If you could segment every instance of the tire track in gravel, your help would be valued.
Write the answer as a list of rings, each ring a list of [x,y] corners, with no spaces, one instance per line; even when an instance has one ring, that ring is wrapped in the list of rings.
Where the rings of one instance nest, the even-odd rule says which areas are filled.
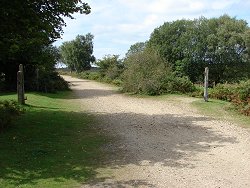
[[[65,76],[63,77],[72,84],[72,88],[75,94],[74,101],[87,107],[88,113],[92,113],[97,117],[99,124],[98,126],[102,132],[114,138],[115,142],[104,147],[103,149],[110,153],[104,167],[96,170],[99,174],[94,181],[83,185],[82,187],[246,187],[250,187],[250,134],[248,130],[236,126],[230,123],[217,120],[210,117],[202,116],[188,104],[195,99],[182,97],[181,101],[167,101],[150,99],[136,98],[126,96],[115,91],[112,87],[99,83],[87,80],[82,80]]]

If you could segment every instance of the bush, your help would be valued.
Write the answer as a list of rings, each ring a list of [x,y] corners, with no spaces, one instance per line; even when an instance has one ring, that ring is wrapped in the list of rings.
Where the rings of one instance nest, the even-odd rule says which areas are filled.
[[[236,88],[235,93],[236,94],[232,95],[232,101],[233,103],[240,112],[248,116],[250,116],[250,80],[246,81],[243,81],[238,84]]]
[[[34,82],[34,83],[36,86],[38,91],[45,92],[50,92],[52,93],[58,91],[68,90],[69,88],[68,83],[56,72],[50,72],[40,71],[38,82],[38,84]]]
[[[19,115],[23,112],[24,112],[24,109],[14,101],[0,101],[0,131],[2,131],[10,126],[14,118]]]
[[[98,72],[89,72],[89,74],[88,79],[93,80],[100,80],[101,78],[100,73]]]
[[[112,83],[113,80],[107,76],[103,76],[105,77],[101,77],[99,80],[99,81],[107,83]]]
[[[241,81],[237,88],[237,92],[240,99],[245,101],[249,100],[250,94],[250,80],[246,80],[248,81]]]
[[[121,86],[123,82],[121,82],[123,81],[119,79],[115,79],[112,81],[112,85],[113,84],[117,86]]]
[[[167,74],[170,73],[170,68],[166,66],[165,67],[165,63],[156,52],[150,49],[148,49],[142,52],[133,54],[128,57],[125,61],[125,70],[122,77],[123,79],[123,90],[126,92],[143,93],[151,95],[156,95],[161,93],[161,85],[162,81]]]
[[[111,80],[119,79],[119,78],[123,71],[123,61],[119,59],[119,56],[117,55],[108,55],[104,57],[103,58],[103,59],[97,61],[96,66],[97,64],[100,70],[100,72],[99,73],[102,78],[107,77],[103,80],[107,79],[108,81]]]
[[[89,79],[89,72],[85,71],[87,72],[73,73],[73,75],[71,76],[75,76],[81,79]],[[76,75],[74,75],[74,74],[75,74]]]
[[[197,85],[193,87],[195,87],[195,88],[193,92],[189,93],[189,96],[194,97],[203,97],[204,92],[204,88],[199,85]]]
[[[123,76],[123,90],[127,92],[142,93],[153,95],[158,95],[164,93],[184,93],[189,92],[194,90],[195,88],[188,78],[184,77],[185,78],[178,77],[173,73],[170,67],[158,54],[158,53],[151,49],[145,49],[143,52],[137,53],[130,56],[125,60],[125,70]]]
[[[164,93],[187,93],[195,91],[195,87],[191,81],[186,77],[178,77],[173,74],[168,76],[164,79],[162,89]]]
[[[49,93],[53,93],[57,91],[60,91],[69,90],[69,86],[67,82],[60,76],[58,72],[56,72],[54,68],[48,67],[50,68],[40,66],[40,67],[33,66],[29,66],[24,75],[25,90],[28,91],[37,91]],[[38,69],[38,73],[37,71]]]
[[[68,75],[72,76],[82,79],[98,80],[101,80],[101,76],[99,72],[87,71],[83,71],[85,72],[76,73],[72,72],[72,73]]]
[[[237,110],[238,110],[242,113],[248,116],[250,116],[250,80],[246,81],[241,81],[240,83],[230,84],[219,84],[209,90],[209,97],[212,98],[228,101],[233,103]],[[195,95],[194,92],[193,95]]]
[[[212,98],[228,101],[231,101],[234,94],[236,90],[236,85],[228,84],[219,84],[214,87],[214,88],[210,90],[209,95]]]

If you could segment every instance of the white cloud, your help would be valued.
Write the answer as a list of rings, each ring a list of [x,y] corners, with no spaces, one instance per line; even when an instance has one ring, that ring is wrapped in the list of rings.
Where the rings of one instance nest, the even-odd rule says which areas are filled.
[[[213,2],[212,1],[211,8],[217,10],[222,10],[227,8],[239,2],[240,1],[235,0],[237,1],[233,0],[222,0]]]

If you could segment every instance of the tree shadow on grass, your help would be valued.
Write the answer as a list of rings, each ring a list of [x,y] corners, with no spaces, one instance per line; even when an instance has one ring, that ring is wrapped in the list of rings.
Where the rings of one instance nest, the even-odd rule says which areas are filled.
[[[188,157],[191,158],[200,153],[208,152],[215,147],[223,147],[227,144],[238,143],[235,137],[226,136],[214,131],[212,128],[198,125],[205,123],[211,119],[204,117],[180,116],[175,114],[157,115],[136,114],[132,113],[100,114],[96,115],[98,122],[94,122],[92,116],[81,113],[40,109],[40,111],[32,112],[27,112],[8,132],[0,135],[0,177],[7,185],[20,186],[43,186],[50,183],[57,187],[69,184],[69,186],[81,184],[91,179],[87,185],[93,186],[98,185],[98,182],[104,182],[101,186],[112,187],[141,186],[152,187],[155,186],[142,179],[136,179],[125,181],[106,182],[105,180],[112,179],[112,175],[105,177],[99,178],[96,170],[101,167],[121,168],[130,164],[142,166],[145,161],[150,165],[157,163],[174,168],[196,168],[196,166],[189,161],[182,163],[179,161]]]
[[[0,186],[8,187],[26,186],[31,187],[35,186],[46,187],[46,185],[55,185],[56,187],[67,184],[71,187],[87,180],[91,177],[95,176],[95,167],[100,165],[100,161],[102,161],[103,153],[99,148],[105,143],[105,137],[100,135],[91,127],[93,119],[91,116],[82,113],[59,111],[53,111],[41,109],[40,111],[32,112],[26,112],[10,129],[0,136]]]
[[[57,110],[55,109],[59,109],[61,108],[51,107],[41,106],[28,104],[24,104],[23,106],[28,107],[30,107],[38,109],[52,109]]]

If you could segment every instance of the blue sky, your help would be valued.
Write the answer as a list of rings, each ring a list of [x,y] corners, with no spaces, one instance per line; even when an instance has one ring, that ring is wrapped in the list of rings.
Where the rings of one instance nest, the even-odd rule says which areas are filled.
[[[67,27],[64,28],[64,34],[61,39],[56,42],[55,45],[59,46],[62,42],[72,40],[79,34],[84,35],[90,33],[94,35],[94,54],[97,59],[101,59],[104,55],[113,54],[118,55],[122,58],[132,44],[139,42],[143,42],[149,39],[150,35],[156,27],[158,27],[165,22],[180,19],[191,19],[198,18],[202,16],[209,18],[214,17],[218,17],[224,14],[227,14],[238,19],[244,19],[250,24],[250,0],[82,0],[91,6],[91,13],[87,15],[74,14],[75,20],[66,19]]]

